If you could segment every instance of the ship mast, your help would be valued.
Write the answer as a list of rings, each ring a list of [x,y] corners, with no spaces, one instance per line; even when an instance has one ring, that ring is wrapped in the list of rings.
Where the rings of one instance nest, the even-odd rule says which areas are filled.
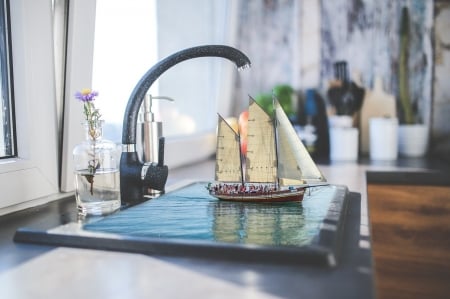
[[[241,178],[241,183],[243,187],[245,185],[244,176],[244,168],[243,163],[244,159],[242,151],[241,142],[241,135],[239,127],[238,128],[239,149],[240,164]]]
[[[279,169],[278,152],[278,136],[277,119],[275,109],[275,102],[276,98],[274,94],[272,95],[273,119],[274,133],[275,151],[276,171],[276,188],[278,189],[280,185],[279,178],[279,172],[278,167]]]

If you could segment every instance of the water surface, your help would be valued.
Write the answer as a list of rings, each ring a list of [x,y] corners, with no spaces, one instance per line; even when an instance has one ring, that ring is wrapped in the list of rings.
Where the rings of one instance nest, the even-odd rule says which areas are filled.
[[[167,239],[197,240],[227,243],[284,246],[301,246],[310,244],[320,231],[321,224],[326,215],[336,191],[334,186],[317,187],[306,193],[302,202],[268,204],[254,203],[241,203],[220,201],[209,195],[206,189],[206,183],[195,183],[130,208],[108,216],[97,222],[86,224],[84,228],[92,231],[109,232],[123,235]]]

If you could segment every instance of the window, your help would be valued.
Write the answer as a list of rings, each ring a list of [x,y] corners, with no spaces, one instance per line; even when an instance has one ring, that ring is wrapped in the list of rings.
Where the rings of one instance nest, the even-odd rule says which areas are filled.
[[[93,65],[93,78],[92,87],[100,93],[96,105],[101,111],[105,124],[104,137],[121,144],[122,125],[125,108],[132,90],[142,76],[157,60],[156,33],[156,0],[134,0],[130,1],[112,0],[97,0],[95,22],[95,31]]]
[[[15,0],[9,2],[11,26],[11,65],[13,70],[14,80],[13,84],[17,148],[13,157],[5,158],[0,160],[0,189],[2,193],[0,200],[0,214],[7,213],[9,208],[17,209],[18,205],[25,206],[32,200],[45,197],[59,193],[58,182],[58,129],[56,117],[56,99],[54,85],[55,80],[54,71],[52,25],[52,5],[50,1],[37,1]]]
[[[120,142],[123,113],[129,97],[136,84],[145,72],[159,60],[182,49],[205,44],[228,44],[230,4],[204,0],[177,1],[135,0],[126,2],[118,0],[97,0],[96,10],[93,69],[93,87],[101,92],[98,102],[104,117],[108,123],[114,125],[115,130],[108,130],[109,138]],[[165,95],[175,99],[175,103],[171,103],[155,101],[154,106],[156,117],[164,122],[165,137],[176,137],[213,130],[216,125],[217,99],[220,90],[223,68],[230,67],[230,62],[224,62],[216,58],[209,59],[204,58],[184,62],[165,73],[150,92],[154,95]]]
[[[160,116],[164,124],[164,132],[167,137],[166,154],[167,166],[172,167],[204,159],[215,152],[215,130],[217,122],[217,112],[226,117],[232,112],[232,88],[237,70],[232,62],[218,58],[199,58],[180,63],[163,74],[158,81],[159,85],[159,94],[175,99],[175,104],[160,101]],[[158,1],[157,11],[158,17],[158,58],[162,59],[178,51],[189,47],[207,44],[219,44],[234,45],[238,1],[219,1],[199,0],[181,1],[171,0],[169,1]]]
[[[92,87],[98,89],[104,101],[111,105],[109,89],[115,97],[119,94],[116,84],[108,84],[106,88],[98,79],[98,45],[94,47],[94,39],[102,40],[95,26],[100,30],[101,12],[108,5],[124,4],[124,9],[139,9],[139,4],[151,5],[145,22],[154,36],[148,36],[143,40],[136,27],[126,27],[133,24],[122,22],[123,29],[137,42],[130,42],[127,49],[102,69],[123,76],[119,82],[123,82],[132,73],[114,67],[120,61],[130,62],[131,56],[139,52],[142,56],[133,63],[138,65],[135,78],[129,78],[130,86],[125,87],[125,96],[120,95],[123,107],[115,104],[119,99],[112,99],[119,111],[109,112],[108,108],[104,109],[107,122],[121,126],[123,118],[124,106],[134,85],[142,74],[157,61],[184,48],[205,44],[222,44],[233,45],[233,30],[234,2],[201,0],[178,1],[172,0],[154,1],[80,0],[75,1],[59,0],[1,0],[4,10],[9,7],[10,17],[10,46],[3,49],[10,49],[11,58],[7,64],[2,64],[1,75],[6,74],[5,66],[10,65],[15,79],[11,85],[1,85],[2,93],[14,91],[14,103],[2,101],[2,107],[8,105],[8,114],[2,114],[1,123],[8,122],[9,128],[0,130],[1,146],[5,148],[9,142],[7,157],[0,159],[0,214],[44,202],[64,196],[64,192],[73,190],[72,148],[83,139],[83,130],[79,127],[82,120],[82,107],[74,98],[75,91],[85,87]],[[175,98],[176,104],[155,104],[155,112],[163,120],[166,139],[166,163],[171,168],[208,157],[215,151],[214,133],[217,111],[225,116],[231,111],[230,88],[236,69],[231,62],[216,58],[203,58],[184,62],[165,73],[152,93],[156,95],[166,95]],[[184,131],[188,126],[180,126],[181,114],[194,125],[188,130]],[[15,131],[11,123],[13,106],[14,108]],[[9,137],[14,131],[16,140]],[[63,27],[55,28],[55,22]],[[97,8],[100,13],[96,19]],[[134,22],[134,26],[143,26]],[[179,148],[184,148],[181,155]]]
[[[187,1],[167,0],[132,0],[128,1],[112,0],[81,0],[70,2],[70,14],[68,54],[66,90],[65,137],[63,159],[63,172],[62,191],[73,190],[73,182],[70,163],[72,147],[82,139],[80,126],[81,118],[81,107],[72,99],[75,92],[83,87],[92,87],[99,92],[98,103],[106,122],[105,137],[121,144],[122,125],[126,103],[134,87],[147,70],[156,62],[178,51],[189,47],[207,44],[222,44],[233,45],[234,29],[232,19],[235,15],[235,1],[191,0]],[[233,63],[217,58],[201,58],[183,62],[166,71],[151,89],[152,95],[170,96],[176,103],[162,102],[155,102],[153,109],[157,118],[163,121],[163,130],[166,137],[166,146],[165,163],[171,168],[204,159],[213,154],[215,150],[215,130],[218,112],[225,116],[231,112],[231,86],[236,69]]]

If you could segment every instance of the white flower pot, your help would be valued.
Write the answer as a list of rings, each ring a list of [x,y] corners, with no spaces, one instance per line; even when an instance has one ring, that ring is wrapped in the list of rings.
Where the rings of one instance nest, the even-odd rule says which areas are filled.
[[[370,156],[371,160],[396,160],[398,152],[398,118],[392,118],[376,117],[374,118],[370,118],[369,123],[369,132]]]
[[[427,151],[428,145],[429,130],[427,125],[417,124],[412,125],[400,125],[398,133],[398,147],[400,156],[413,157],[421,157],[425,155]]]
[[[329,125],[329,127],[333,128],[337,127],[342,128],[351,128],[353,125],[353,118],[352,116],[342,115],[333,115],[328,117]]]
[[[336,127],[334,128],[330,128],[330,159],[333,161],[356,161],[358,157],[358,128],[348,128]]]

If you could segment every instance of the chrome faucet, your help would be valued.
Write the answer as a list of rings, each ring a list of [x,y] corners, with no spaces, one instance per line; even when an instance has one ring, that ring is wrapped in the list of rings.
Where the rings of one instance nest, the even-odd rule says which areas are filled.
[[[144,200],[144,190],[149,188],[157,190],[164,191],[168,175],[168,168],[164,163],[164,138],[159,139],[159,154],[157,163],[144,163],[140,162],[136,150],[136,132],[139,110],[146,93],[154,82],[167,70],[173,66],[183,61],[200,57],[222,57],[234,62],[239,69],[250,67],[250,61],[247,56],[240,51],[232,47],[221,45],[206,45],[186,49],[175,53],[160,61],[147,71],[134,88],[127,104],[124,116],[122,136],[122,142],[123,146],[120,164],[120,185],[122,202],[126,204],[135,204]]]

